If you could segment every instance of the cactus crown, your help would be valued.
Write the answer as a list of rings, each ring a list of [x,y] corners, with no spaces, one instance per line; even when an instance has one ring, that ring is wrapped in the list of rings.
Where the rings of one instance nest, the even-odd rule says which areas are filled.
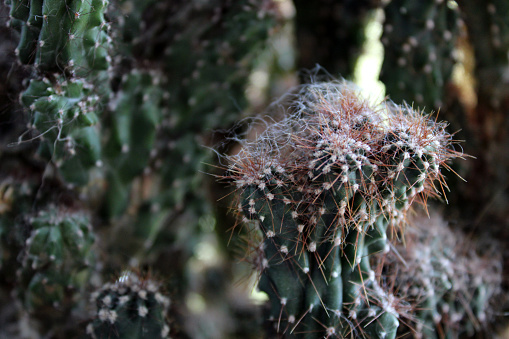
[[[375,107],[362,97],[354,85],[345,81],[315,83],[302,86],[297,92],[286,96],[291,105],[283,109],[288,113],[283,119],[270,125],[254,140],[244,140],[242,149],[237,155],[230,157],[230,177],[241,190],[250,185],[256,185],[262,190],[268,178],[278,177],[277,186],[292,186],[307,199],[309,194],[317,195],[343,182],[345,189],[361,195],[366,202],[376,202],[381,206],[390,205],[389,200],[396,203],[397,194],[402,185],[407,186],[411,197],[420,192],[422,197],[439,192],[434,182],[437,178],[441,184],[446,185],[438,168],[448,160],[459,155],[450,148],[452,137],[445,129],[447,125],[423,115],[407,106],[399,106],[386,101]],[[365,178],[354,179],[350,172],[361,172]]]

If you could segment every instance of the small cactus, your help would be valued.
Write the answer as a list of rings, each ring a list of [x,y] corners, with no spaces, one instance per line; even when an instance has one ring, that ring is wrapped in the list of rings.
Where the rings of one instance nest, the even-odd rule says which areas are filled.
[[[126,271],[113,283],[107,283],[98,291],[93,294],[92,300],[97,306],[97,317],[86,327],[87,334],[92,338],[161,338],[169,338],[170,328],[167,321],[167,315],[170,299],[162,294],[158,283],[150,279],[146,279],[131,271]]]

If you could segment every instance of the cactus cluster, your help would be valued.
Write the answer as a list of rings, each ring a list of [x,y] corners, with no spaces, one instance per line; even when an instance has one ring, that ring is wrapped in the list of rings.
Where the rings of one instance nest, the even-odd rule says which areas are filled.
[[[283,119],[271,125],[254,140],[245,142],[239,154],[230,158],[229,172],[240,192],[239,206],[243,212],[244,220],[256,220],[263,235],[263,242],[258,246],[263,252],[262,258],[257,259],[261,275],[259,288],[268,294],[271,301],[270,317],[275,321],[278,333],[290,335],[348,335],[352,333],[366,337],[394,338],[398,325],[398,314],[389,300],[394,300],[374,281],[375,275],[370,265],[370,257],[373,253],[390,251],[387,237],[402,229],[409,205],[416,199],[422,201],[437,190],[434,181],[444,184],[439,167],[458,154],[450,149],[451,136],[445,132],[445,124],[433,121],[408,107],[402,107],[386,102],[377,107],[372,105],[348,82],[317,82],[302,87],[288,98],[288,107],[280,107],[282,111],[289,111]],[[366,295],[381,302],[379,307],[366,300]]]
[[[508,3],[501,1],[390,0],[301,1],[245,0],[135,1],[131,0],[4,0],[0,6],[0,136],[0,209],[0,304],[9,305],[0,309],[0,337],[25,338],[138,338],[258,336],[261,308],[242,303],[230,281],[239,272],[226,257],[230,220],[219,211],[229,204],[216,198],[222,195],[203,173],[221,171],[208,147],[221,142],[219,153],[229,149],[227,180],[237,185],[236,206],[247,237],[247,255],[259,274],[258,287],[270,297],[264,318],[271,329],[267,337],[333,337],[392,338],[410,335],[420,338],[458,338],[482,331],[495,317],[491,302],[501,286],[500,255],[480,251],[460,232],[452,231],[439,219],[411,221],[410,205],[427,205],[427,198],[443,196],[448,188],[441,169],[461,153],[454,151],[454,141],[445,124],[407,105],[400,106],[387,101],[373,105],[350,82],[313,80],[289,93],[270,108],[273,115],[257,120],[246,133],[247,140],[226,140],[225,135],[244,133],[242,121],[261,101],[249,104],[246,90],[252,81],[260,95],[265,84],[255,83],[267,75],[267,97],[278,80],[277,67],[288,69],[294,56],[301,68],[320,63],[333,73],[351,79],[364,40],[366,23],[383,31],[384,59],[381,78],[392,101],[408,101],[430,110],[454,101],[451,81],[458,54],[476,54],[471,76],[477,77],[479,110],[475,111],[470,97],[468,118],[479,123],[478,135],[496,131],[502,141],[506,125],[499,123],[506,106],[507,23]],[[284,33],[286,42],[293,33],[281,19],[293,16],[297,47],[284,50],[285,67],[268,57],[270,47],[281,51],[273,33]],[[475,155],[486,164],[498,161],[477,179],[504,178],[503,148]],[[123,270],[114,283],[104,283]]]
[[[162,261],[165,255],[179,257],[156,272],[160,276],[164,276],[165,289],[179,295],[182,314],[186,314],[185,303],[190,287],[186,280],[189,260],[200,237],[199,219],[210,218],[211,208],[204,189],[204,164],[211,155],[205,147],[215,128],[228,127],[248,104],[244,92],[260,49],[264,47],[272,29],[277,23],[273,1],[259,3],[251,1],[179,2],[96,1],[6,0],[9,10],[9,26],[14,39],[18,31],[20,40],[13,54],[18,60],[17,66],[26,70],[25,88],[19,95],[19,112],[28,128],[12,145],[12,155],[0,150],[0,172],[7,176],[1,180],[0,229],[0,264],[2,288],[17,292],[12,298],[20,300],[9,323],[14,324],[25,315],[32,329],[42,336],[71,337],[79,333],[78,322],[87,317],[87,292],[102,285],[103,278],[127,266],[148,268]],[[113,327],[98,324],[90,334],[100,338],[112,335],[152,336],[165,306],[152,304],[152,295],[146,307],[155,311],[144,318],[155,322],[145,327],[145,320],[129,323],[131,314],[119,308],[114,310],[120,317]],[[158,332],[161,337],[169,337],[169,327],[160,326]],[[131,278],[127,293],[143,280]]]

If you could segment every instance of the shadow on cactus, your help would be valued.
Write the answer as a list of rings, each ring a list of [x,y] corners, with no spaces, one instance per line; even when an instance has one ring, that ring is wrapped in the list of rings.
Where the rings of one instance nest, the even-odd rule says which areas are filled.
[[[244,223],[257,225],[264,238],[261,242],[254,236],[250,248],[256,249],[254,261],[260,274],[259,288],[268,294],[270,302],[269,320],[273,322],[275,335],[289,337],[342,337],[352,335],[369,338],[395,338],[399,323],[399,311],[406,307],[393,304],[399,301],[375,281],[375,273],[370,264],[370,255],[391,251],[389,239],[403,233],[407,212],[414,201],[426,205],[427,197],[443,195],[446,184],[440,170],[451,159],[462,155],[452,149],[454,141],[445,129],[447,125],[423,115],[407,106],[398,106],[389,102],[371,105],[353,84],[343,81],[309,83],[287,95],[274,105],[276,118],[270,118],[262,131],[263,124],[253,124],[251,131],[256,137],[242,141],[242,148],[236,155],[228,156],[229,165],[226,177],[236,185],[239,198],[238,209]]]

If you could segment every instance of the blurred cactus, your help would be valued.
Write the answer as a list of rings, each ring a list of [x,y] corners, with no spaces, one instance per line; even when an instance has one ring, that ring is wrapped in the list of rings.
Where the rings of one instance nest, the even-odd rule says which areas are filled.
[[[247,104],[244,92],[259,49],[263,48],[271,30],[277,23],[277,9],[270,0],[260,4],[247,1],[206,3],[199,1],[171,3],[120,1],[42,1],[9,1],[9,25],[20,37],[15,53],[20,63],[31,69],[28,86],[20,95],[20,103],[28,125],[27,132],[17,136],[22,153],[1,153],[4,162],[0,168],[7,177],[2,182],[1,248],[3,273],[12,273],[19,259],[18,277],[5,279],[5,288],[17,291],[20,299],[18,319],[28,311],[30,326],[43,336],[75,336],[79,327],[77,323],[87,317],[84,293],[101,285],[102,278],[130,265],[150,267],[164,254],[178,256],[179,260],[171,263],[172,268],[158,271],[166,286],[179,296],[175,302],[185,316],[187,263],[200,239],[199,220],[212,212],[203,189],[203,176],[197,175],[211,155],[204,147],[214,128],[230,126]],[[155,310],[154,325],[138,325],[144,322],[121,323],[119,328],[93,322],[95,337],[151,336],[160,322],[159,311]],[[30,180],[15,177],[11,167],[29,168],[21,164],[23,151],[36,164]],[[169,327],[160,327],[156,332],[163,337],[169,336]],[[173,328],[176,333],[184,331],[185,323]],[[89,249],[93,242],[98,248],[97,254]],[[32,142],[38,148],[36,152],[28,144]],[[114,311],[122,315],[121,305]],[[107,261],[105,251],[112,252]],[[80,216],[83,209],[88,217]]]
[[[36,309],[42,311],[50,305],[55,308],[70,309],[78,296],[77,293],[82,291],[90,275],[90,268],[93,267],[95,255],[91,248],[94,242],[94,238],[89,218],[83,212],[70,212],[62,211],[50,206],[47,210],[41,210],[28,221],[31,232],[26,241],[25,253],[22,262],[22,266],[18,272],[19,278],[19,293],[27,310],[32,311]],[[61,307],[62,303],[69,304]]]
[[[169,298],[162,294],[159,290],[160,286],[153,280],[139,277],[136,273],[126,271],[119,277],[115,283],[108,283],[91,296],[97,307],[97,318],[87,326],[87,333],[93,338],[169,338],[170,328],[167,322],[167,313],[170,302]]]
[[[164,92],[165,83],[160,80],[161,76],[157,75],[155,70],[149,73],[134,69],[132,72],[123,76],[119,89],[112,98],[109,109],[111,113],[104,123],[110,126],[111,133],[105,146],[105,165],[107,169],[107,180],[110,185],[105,203],[108,216],[115,217],[122,214],[128,206],[130,188],[134,179],[149,167],[149,163],[155,147],[157,132],[162,120],[162,111],[161,107],[165,91]]]
[[[74,1],[69,2],[45,0],[16,0],[10,1],[10,25],[21,32],[19,44],[15,51],[22,63],[27,64],[34,64],[40,70],[48,71],[65,70],[78,76],[90,73],[93,70],[106,70],[109,66],[110,57],[108,53],[110,38],[106,33],[108,26],[104,18],[104,13],[108,4],[108,0]]]
[[[494,320],[494,299],[501,291],[502,270],[500,257],[499,245],[494,239],[486,240],[487,248],[469,241],[462,232],[451,230],[436,211],[429,218],[424,216],[413,217],[412,224],[405,232],[405,246],[398,244],[395,251],[387,255],[379,256],[379,264],[385,280],[397,294],[411,304],[415,315],[406,323],[407,331],[411,330],[416,338],[456,338],[465,336],[472,337],[476,331],[486,327]],[[394,253],[399,253],[403,259],[398,258]]]
[[[29,86],[22,95],[21,100],[24,106],[29,108],[32,114],[31,125],[42,140],[39,147],[39,154],[57,166],[64,180],[72,184],[86,184],[88,180],[88,170],[92,167],[101,165],[101,143],[99,134],[95,126],[98,122],[98,95],[93,93],[93,85],[88,83],[84,79],[74,78],[67,79],[58,76],[53,82],[47,78],[37,79],[32,79]]]
[[[415,100],[415,104],[428,110],[438,109],[444,105],[443,100],[447,86],[452,80],[452,71],[457,59],[456,45],[463,28],[459,11],[456,5],[449,1],[420,1],[392,0],[384,7],[385,19],[382,40],[384,44],[385,54],[381,77],[392,100],[399,102],[406,100]]]

